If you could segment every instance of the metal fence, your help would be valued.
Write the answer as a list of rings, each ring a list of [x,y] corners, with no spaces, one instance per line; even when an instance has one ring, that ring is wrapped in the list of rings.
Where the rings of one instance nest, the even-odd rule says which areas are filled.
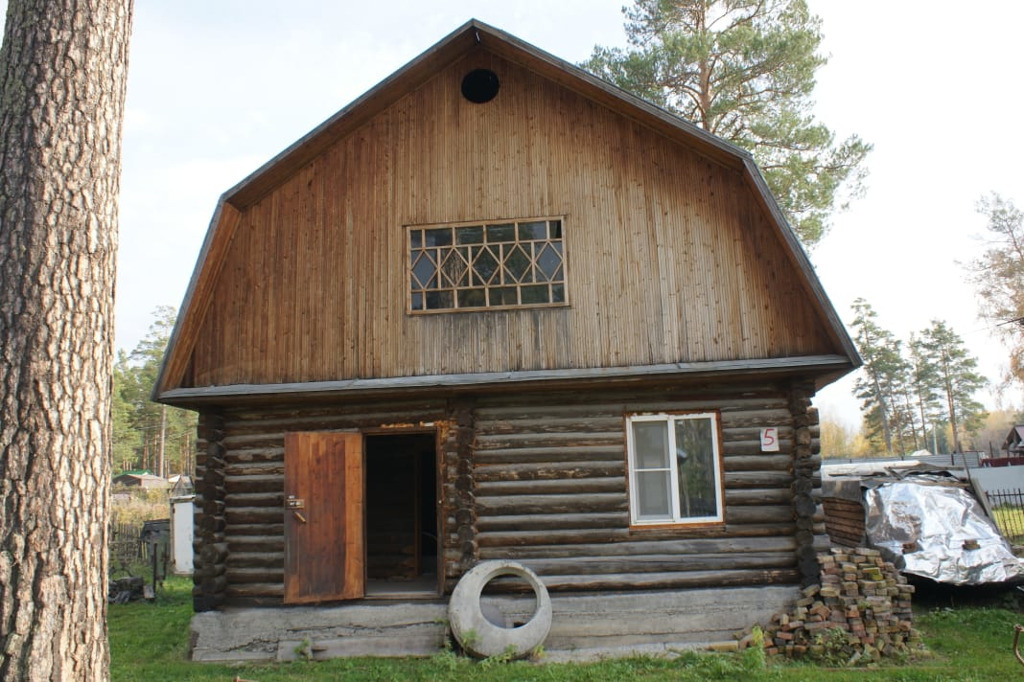
[[[111,572],[125,571],[136,565],[146,561],[146,548],[140,537],[142,524],[123,523],[121,524],[111,524],[109,536],[109,562]]]
[[[986,492],[997,524],[1004,537],[1015,544],[1024,542],[1024,490],[1018,489],[1010,490],[994,490]]]

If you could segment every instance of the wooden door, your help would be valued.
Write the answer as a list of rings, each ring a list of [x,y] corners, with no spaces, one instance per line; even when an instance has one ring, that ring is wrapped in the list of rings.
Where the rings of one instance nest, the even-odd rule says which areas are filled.
[[[285,505],[284,516],[285,552],[284,602],[289,604],[359,598],[364,596],[365,587],[364,510],[363,497],[364,493],[362,435],[358,433],[302,432],[285,434]]]

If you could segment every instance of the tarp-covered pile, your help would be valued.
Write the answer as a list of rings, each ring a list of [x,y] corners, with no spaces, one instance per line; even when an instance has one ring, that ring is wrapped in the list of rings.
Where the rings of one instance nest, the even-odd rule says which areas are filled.
[[[866,491],[865,502],[867,508],[866,531],[869,542],[905,573],[921,576],[940,582],[959,585],[974,585],[1024,580],[1024,563],[1015,557],[1010,547],[974,497],[961,487],[904,480],[882,484]]]

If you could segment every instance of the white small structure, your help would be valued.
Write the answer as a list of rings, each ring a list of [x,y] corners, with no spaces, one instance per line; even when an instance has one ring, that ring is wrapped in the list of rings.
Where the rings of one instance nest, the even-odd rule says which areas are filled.
[[[169,500],[171,508],[170,518],[171,532],[171,555],[172,569],[175,574],[188,575],[193,574],[194,501],[191,482],[186,476],[180,476],[178,481],[176,481]]]

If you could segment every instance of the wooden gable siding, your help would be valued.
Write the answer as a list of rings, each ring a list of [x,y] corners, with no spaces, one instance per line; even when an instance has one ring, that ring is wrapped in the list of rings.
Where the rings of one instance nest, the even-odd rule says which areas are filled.
[[[355,378],[613,366],[844,353],[823,323],[798,274],[741,173],[706,159],[687,147],[510,62],[480,50],[450,66],[336,144],[278,188],[242,211],[194,349],[188,386],[296,382]],[[406,225],[564,215],[570,306],[558,309],[407,316]],[[470,104],[459,95],[460,79],[470,68],[493,68],[503,84],[496,100],[484,105]]]
[[[225,411],[218,431],[220,458],[217,494],[198,486],[197,509],[214,510],[197,527],[198,544],[208,545],[197,557],[196,585],[215,585],[227,600],[278,603],[283,595],[284,535],[283,527],[284,433],[291,431],[377,429],[387,424],[433,423],[438,433],[442,509],[440,530],[447,592],[466,569],[484,558],[515,558],[537,571],[551,590],[621,589],[798,582],[798,524],[793,503],[795,428],[784,386],[746,385],[733,387],[565,395],[494,398],[478,403],[411,402],[322,407],[281,407]],[[631,411],[718,410],[721,417],[727,524],[716,529],[629,530],[625,469],[624,416]],[[781,452],[767,454],[759,451],[758,429],[767,424],[780,427]],[[207,480],[208,459],[200,457],[196,480]],[[824,534],[824,521],[818,515],[813,532]]]

